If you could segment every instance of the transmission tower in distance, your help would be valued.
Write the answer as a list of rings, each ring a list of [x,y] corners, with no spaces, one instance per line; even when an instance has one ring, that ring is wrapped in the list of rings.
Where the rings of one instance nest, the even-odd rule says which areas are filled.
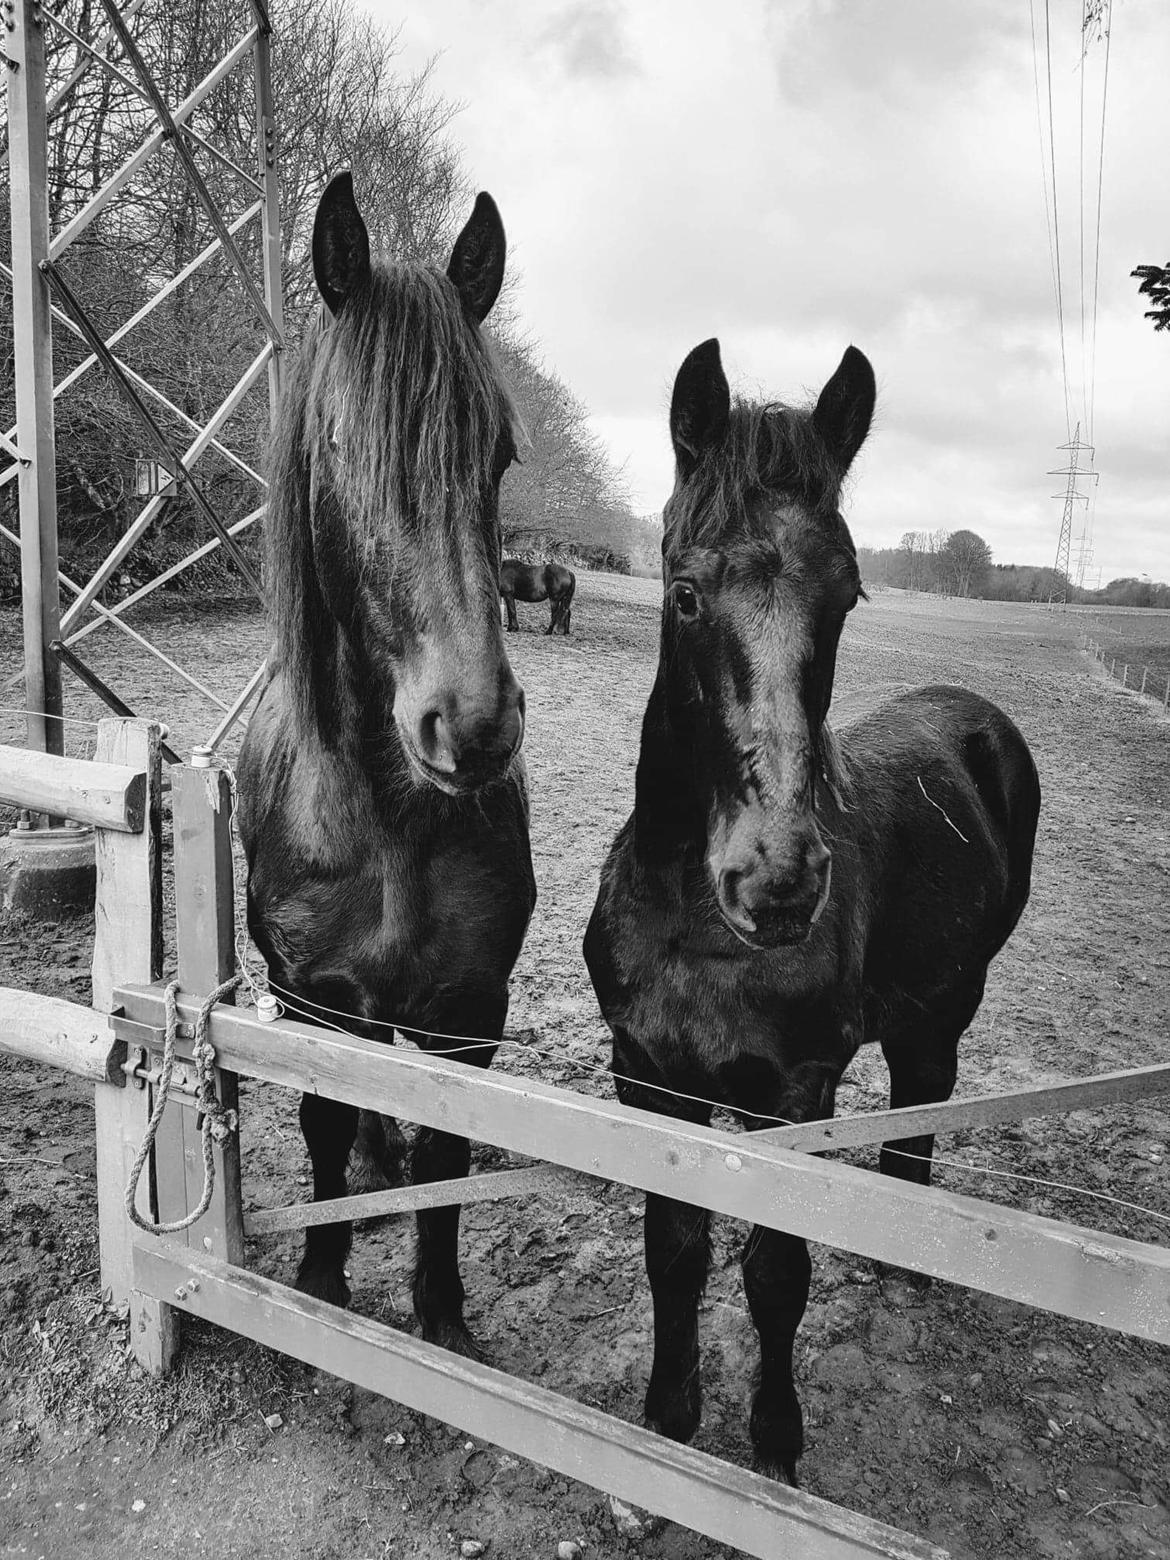
[[[1067,605],[1071,558],[1071,548],[1074,510],[1077,503],[1088,503],[1088,494],[1081,492],[1078,483],[1083,480],[1097,480],[1099,473],[1081,466],[1080,457],[1086,453],[1091,467],[1095,451],[1094,447],[1080,440],[1078,422],[1071,442],[1058,447],[1070,453],[1067,467],[1048,471],[1049,475],[1062,475],[1068,478],[1065,491],[1051,496],[1063,500],[1062,519],[1057,548],[1053,586],[1049,601],[1050,606]],[[1088,559],[1085,554],[1086,542],[1083,538],[1081,545],[1081,556],[1078,562],[1079,577],[1083,579],[1084,564]]]

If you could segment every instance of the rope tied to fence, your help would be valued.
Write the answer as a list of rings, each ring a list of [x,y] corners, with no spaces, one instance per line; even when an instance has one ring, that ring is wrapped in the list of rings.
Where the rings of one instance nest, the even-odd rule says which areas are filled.
[[[151,1234],[173,1234],[187,1229],[208,1211],[215,1183],[214,1144],[224,1142],[238,1127],[237,1111],[225,1108],[217,1097],[215,1086],[215,1051],[207,1035],[212,1010],[238,987],[243,977],[237,973],[216,987],[202,1003],[194,1025],[193,1059],[196,1070],[204,1178],[202,1193],[197,1207],[180,1220],[153,1223],[140,1217],[136,1204],[140,1176],[151,1152],[168,1099],[174,1066],[179,1023],[177,1000],[179,981],[170,981],[165,992],[165,1028],[163,1058],[155,1093],[154,1105],[125,1190],[125,1209],[133,1225]]]

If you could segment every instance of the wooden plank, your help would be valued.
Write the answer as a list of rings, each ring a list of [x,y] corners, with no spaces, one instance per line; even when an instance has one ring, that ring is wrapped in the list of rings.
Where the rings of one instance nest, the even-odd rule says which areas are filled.
[[[146,799],[146,774],[139,769],[110,762],[68,758],[52,754],[0,745],[0,802],[35,811],[47,812],[100,828],[135,834],[143,828]]]
[[[157,981],[162,973],[161,730],[158,725],[112,718],[100,722],[95,752],[100,760],[131,765],[145,775],[144,826],[139,833],[129,835],[99,828],[96,835],[95,941],[92,970],[93,1006],[106,1014],[115,1007],[114,985],[134,970],[136,979]],[[130,1085],[120,1089],[100,1082],[95,1089],[96,1142],[101,1282],[115,1304],[129,1306],[132,1348],[141,1365],[156,1374],[169,1368],[179,1347],[179,1313],[133,1288],[130,1224],[123,1201],[132,1165],[144,1135],[151,1108],[151,1090]],[[155,1218],[149,1165],[139,1184],[136,1208],[143,1218]]]
[[[684,1123],[596,1098],[287,1020],[266,1026],[248,1014],[221,1007],[212,1019],[211,1036],[223,1063],[238,1073],[297,1090],[307,1090],[684,1201],[1135,1336],[1170,1343],[1170,1251],[932,1188],[925,1188],[760,1141],[760,1137]],[[120,993],[129,1018],[157,1023],[163,1007],[159,991],[124,988]]]
[[[126,1051],[116,1039],[106,1016],[75,1003],[34,992],[0,986],[0,1049],[96,1082],[119,1082],[118,1066]]]
[[[387,1189],[370,1193],[245,1213],[244,1230],[248,1237],[348,1220],[413,1212],[419,1209],[479,1203],[560,1190],[581,1183],[584,1178],[577,1173],[545,1165]]]
[[[185,1311],[452,1424],[461,1430],[678,1522],[761,1560],[789,1554],[804,1560],[946,1560],[946,1552],[925,1541],[660,1436],[495,1369],[303,1295],[287,1287],[164,1240],[135,1246],[135,1280],[157,1295],[173,1295]]]
[[[234,886],[230,824],[232,799],[229,776],[220,768],[203,769],[181,766],[172,770],[172,798],[178,974],[181,990],[198,1001],[235,973],[234,922]],[[244,1241],[238,1133],[233,1133],[224,1143],[215,1145],[215,1183],[211,1205],[203,1217],[179,1238],[237,1264],[243,1261]],[[181,1218],[199,1204],[204,1180],[201,1136],[196,1127],[196,1111],[176,1102],[171,1130],[160,1144],[159,1197],[163,1220]],[[217,1095],[225,1108],[238,1111],[238,1088],[235,1074],[217,1069]]]
[[[753,1138],[788,1148],[813,1151],[850,1148],[921,1135],[1018,1121],[1131,1101],[1170,1090],[1170,1064],[1159,1064],[1060,1083],[919,1106],[872,1112],[761,1130]]]

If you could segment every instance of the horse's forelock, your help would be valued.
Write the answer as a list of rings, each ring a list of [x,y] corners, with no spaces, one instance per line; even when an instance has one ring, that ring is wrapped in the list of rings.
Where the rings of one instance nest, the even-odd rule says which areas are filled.
[[[801,503],[828,528],[840,524],[836,511],[841,489],[841,474],[813,425],[811,412],[798,410],[776,403],[756,403],[739,399],[732,405],[726,437],[714,448],[706,452],[692,476],[677,489],[671,500],[669,528],[671,543],[680,547],[715,547],[726,538],[758,530],[764,534],[766,506],[761,500],[786,498]]]
[[[428,526],[480,532],[482,502],[501,437],[521,438],[518,420],[490,346],[465,312],[453,284],[428,266],[382,263],[335,317],[311,323],[286,391],[272,446],[267,541],[267,571],[280,658],[301,716],[311,720],[315,662],[330,627],[312,537],[313,511],[324,497],[323,483],[343,520],[340,538],[358,580],[399,540]]]

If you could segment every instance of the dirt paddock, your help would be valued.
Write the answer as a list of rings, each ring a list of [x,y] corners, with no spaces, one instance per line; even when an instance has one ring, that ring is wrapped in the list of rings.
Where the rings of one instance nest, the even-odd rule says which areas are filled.
[[[209,1328],[187,1327],[181,1368],[166,1382],[147,1380],[128,1358],[126,1326],[99,1294],[91,1097],[79,1082],[0,1057],[0,1556],[52,1560],[204,1555],[213,1560],[439,1560],[478,1542],[490,1560],[555,1556],[559,1541],[578,1540],[588,1560],[640,1552],[651,1560],[693,1560],[731,1552],[645,1514],[617,1515],[605,1495]],[[1170,1557],[1170,1359],[1165,1350],[946,1285],[879,1279],[866,1261],[816,1247],[812,1296],[796,1354],[809,1438],[801,1473],[809,1491],[946,1544],[957,1560]],[[957,681],[1000,701],[1033,744],[1045,793],[1032,900],[1017,934],[992,968],[985,1002],[961,1048],[960,1094],[1170,1060],[1170,721],[1102,676],[1075,643],[1102,622],[1034,607],[946,601],[887,592],[858,607],[845,632],[837,680],[842,698],[868,698],[887,684]],[[630,806],[640,721],[657,654],[658,582],[581,574],[570,639],[543,637],[547,609],[526,608],[509,646],[528,697],[534,852],[541,900],[514,981],[505,1069],[604,1094],[607,1045],[579,951],[602,856]],[[629,1419],[638,1419],[649,1361],[650,1305],[641,1257],[641,1195],[619,1186],[466,1210],[462,1254],[470,1323],[495,1365]],[[938,1184],[1161,1245],[1170,1236],[1169,1114],[1155,1101],[940,1139]],[[747,1414],[755,1347],[738,1274],[743,1228],[716,1218],[712,1274],[702,1314],[705,1405],[697,1446],[748,1466]],[[200,612],[174,607],[143,621],[143,632],[228,699],[265,652],[263,623],[246,607]],[[306,1195],[307,1165],[291,1095],[243,1086],[244,1199],[255,1208]],[[0,924],[0,982],[88,1001],[91,917],[51,925]],[[135,648],[102,629],[83,652],[135,709],[166,719],[179,752],[206,739],[218,715],[195,692],[174,689]],[[351,1262],[355,1308],[410,1332],[411,1225],[400,1219],[359,1232]],[[839,1093],[842,1113],[885,1104],[881,1057],[862,1056]],[[265,1274],[291,1278],[298,1239],[256,1241],[249,1258]],[[0,666],[19,668],[19,618],[0,614]],[[0,740],[21,740],[19,715],[0,709]],[[70,691],[70,714],[96,719],[94,701]],[[92,731],[70,727],[70,751],[85,751]],[[476,1169],[505,1162],[494,1150],[476,1149]]]

